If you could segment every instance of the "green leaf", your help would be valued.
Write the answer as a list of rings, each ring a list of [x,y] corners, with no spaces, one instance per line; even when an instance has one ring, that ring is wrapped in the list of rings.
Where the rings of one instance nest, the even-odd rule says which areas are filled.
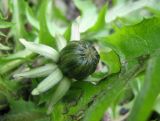
[[[76,6],[81,12],[82,15],[80,19],[80,32],[84,32],[89,28],[94,25],[95,21],[96,23],[97,15],[97,11],[96,7],[91,0],[84,0],[86,1],[78,0],[74,0],[74,2]]]
[[[63,111],[64,107],[64,106],[62,102],[57,104],[54,106],[54,110],[55,109],[51,116],[51,119],[54,121],[67,121],[67,118],[64,117],[64,114],[63,116],[61,112]]]
[[[10,56],[0,58],[0,63],[1,61],[0,66],[0,74],[3,74],[8,72],[17,67],[21,64],[22,64],[28,59],[32,58],[34,55],[31,51],[27,50],[22,50],[24,51],[20,51],[16,53],[9,55]]]
[[[107,8],[108,5],[107,4],[103,6],[100,11],[97,19],[95,24],[90,28],[88,28],[90,29],[86,31],[88,32],[96,32],[100,30],[104,27],[106,22],[105,21],[105,17],[107,10],[108,6]]]
[[[37,29],[38,31],[40,29],[38,20],[36,18],[33,13],[32,9],[26,4],[26,9],[25,7],[26,15],[26,16],[31,25]]]
[[[22,46],[19,42],[19,40],[18,42],[19,38],[24,37],[28,36],[27,35],[24,25],[25,23],[24,18],[25,20],[24,16],[24,12],[25,4],[23,0],[19,1],[17,0],[13,0],[12,2],[11,0],[13,7],[12,5],[13,9],[13,17],[12,22],[16,24],[14,25],[16,26],[12,27],[12,32],[14,36],[16,43],[16,49],[18,49],[22,48]]]
[[[54,38],[57,33],[63,34],[64,33],[66,28],[65,25],[65,21],[64,23],[65,19],[61,20],[63,19],[59,19],[63,16],[59,15],[59,16],[55,15],[58,14],[60,12],[53,3],[53,1],[51,0],[49,0],[47,4],[47,9],[46,7],[47,11],[46,9],[47,16],[47,20],[46,18],[47,22],[47,26],[50,33]]]
[[[1,56],[0,61],[5,61],[5,62],[18,59],[24,59],[28,57],[29,56],[33,55],[33,53],[31,51],[27,50],[21,50],[23,51],[19,51],[13,54],[11,54],[7,56],[2,57]]]
[[[47,11],[47,7],[50,0],[46,0],[42,2],[39,10],[39,14],[38,18],[40,26],[39,37],[40,43],[42,43],[48,45],[52,47],[55,46],[54,38],[52,36],[49,31],[47,24],[47,18],[48,20]]]
[[[9,28],[14,26],[14,23],[3,20],[0,18],[0,29],[2,29]],[[2,34],[4,33],[0,31],[0,36],[6,37],[6,35],[4,34]],[[3,46],[1,45],[0,45],[1,47]],[[4,50],[4,45],[3,48]],[[7,50],[8,50],[8,49],[7,48]]]
[[[132,110],[129,117],[128,121],[146,121],[153,108],[158,95],[159,95],[160,91],[159,84],[160,86],[160,80],[158,75],[160,74],[160,57],[158,53],[158,57],[157,55],[151,58],[149,61],[145,77],[145,80],[140,92],[138,95]],[[159,51],[157,52],[159,53]]]
[[[114,51],[106,52],[102,51],[100,54],[101,60],[102,61],[107,65],[109,69],[109,73],[111,74],[112,73],[116,73],[120,71],[121,66],[120,61],[118,56]]]
[[[141,23],[131,26],[125,27],[121,29],[117,32],[110,36],[105,39],[105,43],[109,46],[116,51],[121,58],[121,60],[125,59],[129,60],[134,59],[141,56],[150,54],[154,52],[158,49],[160,48],[159,37],[160,39],[160,34],[158,34],[160,30],[160,18],[153,18],[149,19],[144,19]],[[144,29],[145,28],[147,29]]]
[[[14,80],[9,80],[8,77],[4,76],[2,76],[4,77],[0,76],[0,92],[2,92],[9,98],[10,98],[15,95],[19,87],[19,84],[18,83],[13,81]]]
[[[141,65],[134,65],[131,69],[127,70],[127,72],[119,77],[117,76],[116,78],[116,76],[112,78],[108,79],[110,80],[104,80],[108,82],[108,83],[104,85],[106,85],[104,91],[101,87],[102,92],[99,94],[98,95],[91,106],[90,106],[88,110],[86,111],[85,116],[83,121],[97,121],[101,120],[101,119],[103,116],[106,110],[111,106],[112,102],[114,102],[121,93],[125,87],[127,82],[132,78],[138,73],[141,71],[139,66]]]
[[[67,41],[68,43],[71,39],[71,29],[72,25],[69,25],[65,32],[64,33],[64,37]]]
[[[47,117],[43,111],[43,109],[38,108],[31,102],[26,102],[22,100],[16,101],[12,100],[10,101],[11,107],[11,111],[7,114],[1,117],[2,121],[23,121],[21,120],[28,121],[35,121],[39,120],[38,121],[45,118],[49,118],[48,115]],[[46,120],[47,121],[50,119]]]
[[[0,27],[1,29],[6,28],[12,27],[14,24],[15,23],[4,21],[5,20],[0,20]]]
[[[87,32],[82,33],[81,38],[85,40],[85,39],[89,39],[92,40],[96,39],[100,40],[101,37],[104,37],[109,34],[109,28],[110,27],[106,26],[105,18],[108,7],[108,4],[105,4],[101,9],[96,20],[95,24],[92,26],[87,30],[85,31]]]
[[[1,10],[0,11],[0,19],[3,19],[3,16]]]
[[[0,75],[4,74],[19,66],[19,65],[24,63],[24,60],[16,59],[18,60],[14,60],[1,65],[0,66]]]

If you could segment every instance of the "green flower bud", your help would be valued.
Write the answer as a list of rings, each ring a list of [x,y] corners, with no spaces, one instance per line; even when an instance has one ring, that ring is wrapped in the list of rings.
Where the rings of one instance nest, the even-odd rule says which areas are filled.
[[[58,63],[59,67],[63,73],[65,75],[70,78],[74,78],[75,79],[80,80],[85,78],[91,74],[95,71],[100,58],[100,57],[98,53],[94,47],[89,42],[83,41],[72,41],[65,47],[61,50],[59,59]]]

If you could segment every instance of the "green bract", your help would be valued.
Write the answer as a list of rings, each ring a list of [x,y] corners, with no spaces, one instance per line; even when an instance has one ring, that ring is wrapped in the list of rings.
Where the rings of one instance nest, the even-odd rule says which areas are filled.
[[[88,76],[94,72],[96,68],[99,61],[100,57],[98,53],[94,47],[89,42],[83,41],[71,41],[65,48],[64,47],[60,53],[60,55],[58,63],[59,67],[63,73],[65,75],[70,78],[73,78],[78,80],[86,78]]]

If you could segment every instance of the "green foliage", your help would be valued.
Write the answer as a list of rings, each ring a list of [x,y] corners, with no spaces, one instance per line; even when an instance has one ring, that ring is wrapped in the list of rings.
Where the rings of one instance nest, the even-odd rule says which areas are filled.
[[[16,24],[15,25],[12,29],[12,30],[14,37],[14,38],[16,42],[16,49],[18,50],[22,47],[18,41],[18,39],[22,37],[26,37],[27,35],[27,33],[24,27],[25,22],[24,18],[25,20],[24,16],[24,12],[23,8],[25,7],[24,1],[20,1],[20,2],[17,0],[12,0],[14,1],[10,1],[12,5],[13,17],[12,22]]]
[[[74,0],[74,2],[77,7],[81,12],[82,18],[81,17],[80,28],[80,32],[84,32],[85,31],[89,28],[95,24],[97,16],[97,14],[96,10],[97,10],[95,5],[89,0],[84,1],[78,0]],[[88,16],[89,14],[89,18]]]
[[[0,27],[1,29],[11,27],[14,25],[13,23],[2,20],[0,20]]]
[[[10,0],[6,2],[2,0],[0,3],[0,33],[0,92],[6,95],[10,108],[9,112],[0,117],[0,121],[75,121],[98,121],[103,120],[105,112],[110,119],[118,121],[125,119],[131,121],[148,121],[153,111],[160,115],[160,109],[159,96],[160,92],[159,88],[160,58],[159,54],[160,44],[159,40],[160,36],[160,9],[158,0],[139,0],[134,2],[127,0],[112,0],[112,3],[104,3],[99,8],[95,1],[87,0],[75,0],[70,4],[63,1],[41,0],[36,1],[14,0]],[[79,38],[79,34],[81,40],[88,41],[95,46],[100,55],[100,61],[95,72],[86,79],[79,81],[63,78],[62,81],[53,75],[49,76],[55,69],[59,56],[59,52],[75,37]],[[38,96],[33,96],[31,93],[38,83],[42,84],[41,86],[48,91]],[[76,15],[72,15],[74,20],[67,19],[72,8]],[[130,111],[122,115],[120,111],[125,108]],[[53,83],[39,82],[46,79]],[[70,54],[68,59],[75,59]],[[52,84],[56,86],[49,90]],[[47,110],[52,115],[46,115]],[[59,80],[55,84],[55,78]],[[43,78],[47,76],[50,78]]]
[[[26,102],[22,100],[18,100],[20,101],[12,101],[10,102],[11,108],[10,106],[11,110],[7,115],[6,115],[1,118],[2,121],[23,121],[21,120],[27,121],[31,121],[29,120],[35,121],[40,120],[44,119],[42,120],[47,121],[49,120],[49,117],[46,116],[42,109],[40,110],[41,109],[36,109],[35,105],[34,104],[30,102]]]
[[[49,32],[47,25],[47,18],[46,14],[47,10],[47,6],[49,2],[49,0],[45,0],[47,1],[42,2],[40,7],[38,19],[39,19],[39,23],[40,27],[39,36],[40,42],[48,45],[53,46],[53,38]]]
[[[138,95],[134,105],[131,113],[129,117],[129,121],[146,121],[146,120],[148,117],[150,112],[152,111],[155,101],[158,96],[160,91],[159,84],[160,83],[159,78],[157,75],[159,75],[160,71],[159,58],[160,60],[159,54],[159,51],[149,60],[148,65],[145,76],[145,81],[139,94]]]
[[[110,81],[110,83],[106,85],[105,89],[99,94],[98,95],[97,100],[95,100],[92,106],[87,110],[86,115],[84,119],[84,121],[97,121],[101,119],[103,115],[103,114],[106,110],[111,105],[113,101],[115,101],[117,97],[118,97],[128,81],[139,71],[139,67],[138,65],[134,65],[136,66],[134,67],[129,70],[127,70],[127,71],[124,75],[120,75],[122,76],[117,78],[116,77],[110,80],[106,80],[109,81]]]
[[[118,55],[113,51],[105,52],[106,51],[101,51],[100,56],[101,56],[101,60],[108,66],[109,72],[110,73],[115,73],[119,72],[121,67],[119,66],[121,66],[120,63]]]
[[[160,35],[158,33],[160,29],[160,19],[158,18],[154,18],[150,19],[144,20],[142,22],[133,26],[131,26],[123,28],[119,31],[107,38],[105,42],[107,42],[115,47],[115,51],[121,56],[125,58],[126,59],[133,59],[143,55],[151,54],[152,53],[157,49],[160,47],[159,41],[159,37]],[[145,28],[147,29],[144,29]]]

